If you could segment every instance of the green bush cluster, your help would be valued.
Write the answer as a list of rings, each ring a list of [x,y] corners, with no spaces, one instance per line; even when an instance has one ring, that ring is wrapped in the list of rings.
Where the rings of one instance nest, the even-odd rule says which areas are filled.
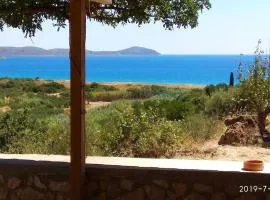
[[[148,157],[172,156],[174,147],[179,140],[178,139],[181,135],[181,130],[177,122],[168,121],[164,118],[160,118],[154,110],[146,112],[136,113],[132,105],[126,102],[117,102],[109,108],[109,110],[102,109],[91,112],[87,115],[88,155],[96,154],[116,156]]]
[[[197,141],[201,141],[208,140],[219,134],[223,131],[223,122],[216,119],[217,118],[206,116],[208,115],[200,114],[194,114],[196,115],[191,115],[185,118],[186,119],[182,121],[182,128],[185,133],[190,136],[193,140]]]
[[[156,86],[139,86],[126,89],[117,89],[113,87],[93,83],[85,87],[87,100],[94,101],[112,101],[111,105],[90,110],[86,116],[87,155],[118,156],[145,157],[173,157],[180,147],[187,145],[187,142],[208,140],[223,130],[221,117],[234,113],[244,107],[243,94],[238,87],[228,87],[222,84],[213,87],[209,96],[205,89],[175,89]],[[51,82],[40,84],[36,81],[25,79],[0,79],[1,98],[0,105],[7,105],[3,98],[9,95],[12,97],[8,105],[12,111],[5,113],[0,113],[0,152],[11,153],[69,154],[69,116],[64,114],[64,108],[69,107],[70,99],[70,92],[61,85]],[[48,96],[48,93],[61,93],[60,97],[54,96]]]
[[[70,150],[69,140],[70,130],[70,125],[68,117],[62,114],[59,115],[51,116],[39,122],[42,126],[43,130],[39,131],[36,130],[24,135],[25,136],[18,140],[14,140],[11,146],[10,144],[9,152],[13,153],[36,154],[54,154],[65,155],[69,154]]]
[[[50,93],[56,93],[61,92],[66,90],[65,86],[59,83],[55,82],[48,82],[50,83],[45,83],[39,86],[36,86],[35,90],[31,92],[35,92]]]
[[[137,102],[134,104],[134,108],[138,114],[145,111],[154,110],[156,111],[159,117],[163,117],[167,119],[172,121],[185,119],[185,117],[193,112],[194,108],[192,104],[188,102],[184,102],[176,100],[146,100],[148,101],[141,102]]]
[[[28,93],[18,97],[13,97],[9,105],[10,106],[12,110],[18,110],[22,108],[26,108],[30,110],[30,115],[33,117],[37,117],[41,118],[46,117],[51,115],[63,113],[65,108],[69,106],[69,97],[61,96],[62,97],[48,96],[47,94],[41,93],[36,94],[32,93]]]
[[[239,87],[235,87],[233,88],[229,88],[227,91],[221,90],[214,93],[212,95],[206,103],[205,106],[205,113],[212,116],[223,117],[225,117],[229,115],[234,115],[242,113],[245,109],[246,107],[246,103],[242,98],[242,96],[241,91]]]
[[[221,83],[216,85],[210,84],[212,85],[207,85],[204,90],[205,90],[206,95],[211,96],[214,92],[221,91],[227,91],[229,87],[226,83]]]
[[[115,101],[121,99],[125,99],[126,95],[126,92],[124,91],[110,91],[104,92],[106,91],[101,91],[99,92],[91,92],[86,94],[86,98],[87,100],[92,102],[101,101],[110,102]]]
[[[202,89],[193,89],[189,91],[184,93],[183,94],[178,96],[177,99],[179,101],[191,104],[192,105],[195,112],[196,113],[200,113],[204,112],[205,108],[205,105],[209,98],[205,95]]]
[[[69,121],[67,117],[63,115],[59,115],[40,120],[32,117],[27,109],[22,109],[22,110],[5,113],[0,115],[0,152],[7,153],[17,153],[15,154],[25,153],[56,154],[67,154],[69,145]]]
[[[131,88],[127,90],[127,99],[144,99],[149,98],[156,95],[161,94],[165,89],[162,87],[151,85],[153,86],[145,86],[138,88]]]
[[[162,87],[156,86],[146,86],[129,88],[126,90],[118,90],[113,87],[109,86],[101,85],[95,83],[93,87],[93,84],[86,86],[86,97],[88,101],[110,101],[108,102],[124,99],[145,99],[161,94],[161,93],[166,90]]]
[[[137,103],[134,106],[131,102],[123,101],[115,103],[108,108],[103,108],[95,110],[87,114],[87,149],[88,155],[119,156],[144,157],[170,157],[174,156],[178,148],[185,144],[186,139],[197,140],[205,140],[210,138],[217,134],[220,130],[220,123],[213,118],[204,115],[186,116],[184,120],[171,120],[160,114],[159,109],[151,105],[151,106],[145,109],[145,108],[139,106],[145,106]]]
[[[0,82],[0,89],[3,90],[10,90],[12,89],[18,92],[20,91],[23,92],[28,92],[39,93],[37,92],[44,93],[53,93],[62,92],[66,90],[65,86],[59,83],[55,82],[44,83],[40,85],[36,84],[36,82],[32,79],[8,79],[5,81],[2,80],[1,84]]]
[[[36,120],[30,117],[29,116],[29,110],[25,109],[4,113],[0,115],[0,147],[1,151],[8,152],[10,147],[14,142],[19,140],[25,136],[26,135],[34,131],[39,131],[42,129],[40,125]]]
[[[95,82],[90,84],[85,85],[85,90],[86,94],[88,92],[94,92],[92,91],[99,92],[114,91],[118,89],[112,86],[102,85]]]

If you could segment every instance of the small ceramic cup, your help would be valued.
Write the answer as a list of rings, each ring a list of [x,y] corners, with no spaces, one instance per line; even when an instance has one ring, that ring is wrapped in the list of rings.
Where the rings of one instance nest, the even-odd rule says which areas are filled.
[[[246,160],[248,161],[244,161],[244,165],[243,170],[250,171],[263,171],[264,167],[264,165],[263,161],[259,160]]]

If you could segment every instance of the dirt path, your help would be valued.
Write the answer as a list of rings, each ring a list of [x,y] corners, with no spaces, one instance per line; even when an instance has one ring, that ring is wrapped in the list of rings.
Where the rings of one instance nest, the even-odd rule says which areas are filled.
[[[101,101],[97,102],[89,102],[85,105],[86,111],[90,111],[89,110],[101,107],[106,106],[112,103],[110,102],[106,102]],[[66,108],[63,110],[67,113],[71,112],[70,111],[70,108]]]
[[[106,102],[100,101],[98,102],[89,102],[87,105],[86,103],[86,108],[87,112],[88,110],[100,107],[106,106],[112,103],[110,102]]]
[[[222,145],[218,145],[218,143],[219,137],[216,138],[208,141],[201,145],[201,146],[191,150],[181,151],[178,153],[177,158],[186,159],[196,159],[217,160],[224,160],[241,161],[251,159],[258,159],[270,162],[270,148],[266,148],[250,146],[238,146]]]

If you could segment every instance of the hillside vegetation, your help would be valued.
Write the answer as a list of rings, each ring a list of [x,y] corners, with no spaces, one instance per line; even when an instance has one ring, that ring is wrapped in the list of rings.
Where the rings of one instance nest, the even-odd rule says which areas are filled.
[[[100,105],[88,110],[86,117],[87,151],[88,155],[146,157],[172,157],[180,149],[195,143],[199,143],[210,139],[223,132],[224,128],[222,118],[238,107],[232,99],[238,92],[238,88],[229,88],[225,83],[212,87],[209,95],[209,87],[202,89],[181,89],[156,86],[131,86],[119,89],[115,87],[93,83],[85,87],[87,105],[97,101]],[[6,153],[32,153],[55,154],[69,154],[69,129],[70,125],[68,108],[70,100],[69,90],[61,84],[51,81],[43,81],[28,79],[13,79],[1,78],[0,83],[0,107],[10,108],[0,113],[0,151]]]

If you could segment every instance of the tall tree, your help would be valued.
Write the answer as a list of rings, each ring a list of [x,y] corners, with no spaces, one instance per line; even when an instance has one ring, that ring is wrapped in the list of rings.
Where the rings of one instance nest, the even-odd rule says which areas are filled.
[[[242,91],[243,96],[249,103],[250,108],[257,112],[259,130],[264,139],[266,138],[270,139],[270,132],[266,128],[266,119],[270,112],[270,62],[269,58],[265,57],[260,47],[262,41],[259,41],[255,53],[256,54],[254,63],[251,65],[249,67],[246,74],[243,73],[243,70],[240,70],[242,74],[239,76],[242,77],[240,84]]]
[[[234,75],[232,71],[230,74],[230,79],[229,86],[232,87],[234,86]]]
[[[161,21],[164,27],[165,28],[171,30],[175,27],[179,28],[183,27],[185,28],[189,27],[193,28],[198,25],[198,20],[199,12],[205,9],[209,9],[211,7],[210,0],[130,0],[113,0],[113,5],[102,5],[92,2],[87,4],[87,14],[88,18],[114,27],[119,24],[134,23],[140,25],[151,22]],[[24,34],[31,37],[35,35],[36,30],[42,30],[42,22],[46,20],[51,20],[55,21],[54,26],[61,28],[65,27],[69,18],[69,8],[70,0],[18,0],[14,1],[6,0],[0,0],[0,29],[2,30],[6,27],[21,28]]]

